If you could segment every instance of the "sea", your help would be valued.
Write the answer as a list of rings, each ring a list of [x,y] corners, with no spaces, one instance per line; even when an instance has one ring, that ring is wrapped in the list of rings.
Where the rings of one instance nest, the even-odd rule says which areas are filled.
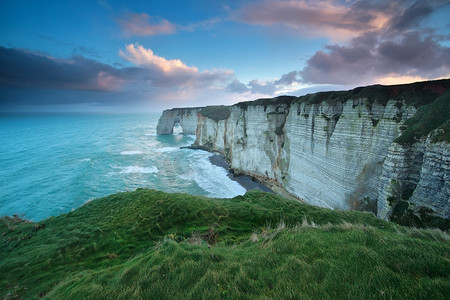
[[[182,134],[181,130],[172,135],[156,135],[156,126],[161,113],[150,113],[137,115],[101,114],[6,114],[0,115],[0,216],[17,215],[28,220],[39,221],[54,216],[69,212],[94,199],[118,192],[133,191],[139,188],[150,188],[164,191],[223,198],[229,198],[244,194],[246,189],[237,182],[229,178],[227,170],[211,163],[210,158],[213,154],[205,151],[182,148],[191,145],[195,140],[195,136]]]

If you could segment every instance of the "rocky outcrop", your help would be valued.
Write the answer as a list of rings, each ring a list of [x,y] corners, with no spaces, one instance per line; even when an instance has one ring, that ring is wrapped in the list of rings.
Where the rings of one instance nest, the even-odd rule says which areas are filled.
[[[182,127],[184,134],[195,134],[197,126],[197,114],[202,108],[173,108],[175,109],[165,110],[160,118],[157,125],[157,134],[172,134],[174,126],[179,125]]]
[[[417,206],[426,207],[432,209],[434,214],[435,214],[445,218],[450,218],[450,149],[449,144],[445,142],[437,143],[433,143],[428,140],[426,140],[422,164],[420,172],[419,181],[410,199],[410,203],[413,203]]]
[[[450,216],[450,148],[448,142],[432,143],[430,136],[423,141],[415,143],[411,145],[401,145],[394,143],[390,146],[383,168],[382,175],[380,179],[380,191],[378,199],[378,216],[389,220],[393,214],[401,215],[409,210],[413,213],[426,210],[433,215],[448,219]]]
[[[303,97],[284,97],[240,103],[227,108],[227,117],[220,119],[210,114],[206,116],[197,108],[189,111],[177,109],[164,111],[158,126],[158,134],[170,133],[170,126],[177,122],[184,128],[183,123],[192,128],[195,118],[196,130],[195,146],[222,153],[227,159],[235,172],[248,174],[264,182],[278,185],[290,193],[312,204],[331,208],[372,210],[383,218],[389,218],[398,201],[406,201],[418,207],[426,207],[434,214],[445,218],[449,218],[449,200],[450,196],[449,177],[449,148],[447,142],[433,143],[429,139],[403,146],[393,141],[402,134],[404,123],[416,113],[417,108],[409,103],[406,97],[384,97],[367,95],[367,90],[356,89],[348,92],[310,95]],[[377,86],[377,93],[385,91]],[[442,91],[434,96],[432,100],[440,95]]]

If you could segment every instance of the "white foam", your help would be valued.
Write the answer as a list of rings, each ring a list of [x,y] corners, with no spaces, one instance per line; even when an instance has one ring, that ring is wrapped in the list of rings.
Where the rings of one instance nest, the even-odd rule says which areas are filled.
[[[177,124],[173,127],[173,131],[172,129],[174,135],[181,134],[183,133],[183,130],[179,123]]]
[[[197,151],[193,156],[194,162],[190,164],[194,172],[193,178],[197,185],[205,191],[210,197],[223,198],[231,198],[236,196],[245,194],[246,189],[237,182],[230,179],[226,170],[221,167],[213,165],[209,160],[211,153]]]
[[[92,160],[89,158],[83,158],[85,159],[80,159],[81,162],[88,162]]]
[[[160,148],[150,149],[150,151],[160,153],[166,153],[173,152],[179,150],[179,147],[164,147]]]
[[[143,154],[143,152],[138,150],[133,150],[129,151],[123,151],[119,153],[122,155],[136,155]]]
[[[121,169],[119,173],[122,174],[142,174],[157,173],[158,171],[157,167],[155,166],[148,167],[134,166],[128,166],[124,167],[115,167]]]
[[[189,181],[193,180],[194,177],[194,173],[184,173],[186,174],[181,174],[177,175],[177,177],[182,179],[186,181]]]

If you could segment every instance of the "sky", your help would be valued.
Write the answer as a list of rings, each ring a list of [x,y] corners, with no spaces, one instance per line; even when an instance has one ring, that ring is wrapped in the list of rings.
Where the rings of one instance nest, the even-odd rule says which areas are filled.
[[[376,84],[396,84],[450,77],[450,0],[407,1],[403,0],[315,0],[281,1],[277,0],[245,1],[169,1],[66,0],[62,1],[0,0],[0,112],[154,112],[169,108],[229,104],[260,98],[284,95],[299,95],[326,90],[345,90],[360,86]]]

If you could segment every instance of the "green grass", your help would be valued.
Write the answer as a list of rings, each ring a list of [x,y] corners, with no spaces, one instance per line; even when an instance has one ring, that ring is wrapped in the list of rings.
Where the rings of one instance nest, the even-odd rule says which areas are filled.
[[[329,210],[304,204],[275,195],[255,191],[230,199],[213,199],[182,194],[171,194],[150,190],[139,190],[135,192],[121,193],[95,200],[70,213],[35,223],[25,222],[17,218],[1,217],[0,232],[2,243],[0,250],[0,297],[6,299],[18,297],[35,298],[42,296],[52,299],[85,299],[172,298],[178,299],[263,298],[369,299],[400,298],[448,299],[450,295],[450,247],[448,235],[440,231],[411,229],[378,219],[368,213]]]
[[[200,114],[217,122],[221,120],[224,120],[230,117],[230,112],[229,107],[225,106],[221,105],[223,106],[209,106],[202,108],[199,112]]]
[[[345,91],[331,91],[314,93],[298,97],[290,96],[281,96],[273,98],[266,98],[237,103],[236,105],[243,109],[247,109],[248,106],[264,105],[265,109],[268,105],[275,105],[284,104],[289,105],[294,102],[300,102],[310,104],[318,104],[324,102],[344,102],[353,99],[367,99],[370,105],[376,102],[385,106],[389,100],[393,100],[404,101],[408,105],[419,107],[430,103],[450,88],[450,79],[441,79],[443,80],[425,81],[408,84],[394,85],[387,86],[381,85],[376,85],[361,87]]]
[[[283,95],[278,97],[270,98],[263,98],[251,101],[240,102],[236,104],[235,105],[239,107],[244,110],[245,110],[250,106],[264,106],[264,112],[268,106],[271,105],[279,105],[283,104],[289,106],[294,101],[298,99],[298,97],[292,96]]]
[[[446,92],[434,101],[426,105],[419,107],[413,117],[405,121],[405,129],[401,136],[393,141],[400,144],[410,144],[415,142],[421,138],[427,136],[432,131],[440,127],[442,130],[433,140],[434,142],[443,141],[450,142],[449,132],[450,106],[450,90],[447,90]]]
[[[436,135],[433,136],[432,141],[432,142],[436,143],[444,141],[448,142],[446,143],[450,142],[450,117],[449,119],[437,128],[437,130]]]
[[[411,105],[417,107],[428,104],[433,101],[449,88],[450,88],[450,80],[444,79],[445,80],[426,81],[407,84],[386,86],[382,85],[375,85],[363,87],[359,87],[352,90],[344,91],[334,91],[314,93],[299,97],[298,101],[310,104],[316,104],[327,101],[337,101],[344,102],[350,99],[367,99],[370,105],[376,102],[385,106],[389,100],[397,100],[402,101],[404,100],[407,105]]]

